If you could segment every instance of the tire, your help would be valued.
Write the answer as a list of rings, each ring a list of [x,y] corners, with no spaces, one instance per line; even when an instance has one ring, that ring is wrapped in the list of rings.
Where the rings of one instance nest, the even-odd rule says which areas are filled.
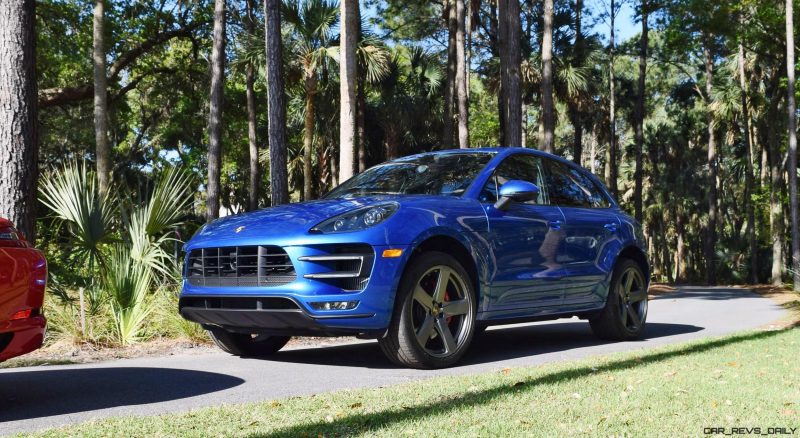
[[[213,341],[219,348],[228,353],[237,356],[267,356],[277,353],[290,340],[290,336],[280,336],[254,335],[229,332],[220,328],[209,328],[208,332]]]
[[[630,259],[621,259],[615,267],[610,285],[606,304],[602,311],[588,320],[594,334],[601,339],[615,341],[628,341],[640,338],[645,328],[648,307],[647,284],[644,274],[638,263]]]
[[[424,253],[412,259],[400,282],[390,325],[386,336],[378,340],[383,353],[394,363],[412,368],[429,369],[448,367],[456,363],[468,349],[473,337],[477,304],[475,291],[467,271],[455,258],[445,253],[432,251]],[[447,279],[443,287],[439,286],[443,273]]]

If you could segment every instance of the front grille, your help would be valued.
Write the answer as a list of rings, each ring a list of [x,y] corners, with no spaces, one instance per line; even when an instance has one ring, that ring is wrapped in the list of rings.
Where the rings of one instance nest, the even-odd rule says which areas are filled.
[[[235,287],[258,286],[277,286],[287,284],[296,279],[296,274],[290,258],[282,248],[275,246],[237,246],[233,247],[204,248],[192,250],[187,260],[187,279],[192,286],[224,286]]]

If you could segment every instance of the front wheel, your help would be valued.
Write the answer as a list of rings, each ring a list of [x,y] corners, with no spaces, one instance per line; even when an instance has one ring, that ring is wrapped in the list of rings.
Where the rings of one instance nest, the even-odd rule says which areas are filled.
[[[290,336],[272,336],[260,334],[246,334],[229,332],[220,328],[209,328],[208,333],[216,345],[225,352],[238,356],[265,356],[273,354],[279,351],[290,340]]]
[[[413,259],[401,280],[391,322],[387,335],[378,341],[382,350],[389,359],[398,364],[415,368],[440,368],[452,365],[462,357],[472,340],[477,306],[474,288],[464,267],[452,256],[439,252],[426,252]]]
[[[637,340],[644,330],[647,314],[648,306],[647,283],[643,272],[638,263],[629,259],[622,259],[615,268],[612,278],[605,308],[596,316],[588,320],[595,335],[602,339],[617,341]]]

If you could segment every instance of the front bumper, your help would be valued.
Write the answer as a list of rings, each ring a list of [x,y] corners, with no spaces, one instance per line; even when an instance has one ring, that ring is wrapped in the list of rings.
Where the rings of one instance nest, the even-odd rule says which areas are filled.
[[[26,319],[10,321],[0,324],[0,362],[31,352],[41,347],[44,337],[46,329],[46,318],[40,314]]]
[[[319,272],[319,266],[314,263],[300,260],[305,257],[319,255],[319,247],[314,245],[302,246],[283,246],[294,266],[297,278],[290,283],[278,286],[197,286],[184,281],[179,310],[184,318],[205,325],[217,326],[233,331],[297,336],[312,335],[332,336],[345,335],[377,336],[385,331],[391,319],[396,287],[408,254],[408,247],[403,245],[373,245],[375,257],[366,288],[358,291],[346,291],[327,282],[305,277]],[[311,303],[343,301],[358,303],[354,308],[346,310],[316,310]],[[401,257],[385,258],[381,256],[385,249],[403,249]],[[291,305],[276,305],[261,303],[260,298],[271,299],[283,299]]]

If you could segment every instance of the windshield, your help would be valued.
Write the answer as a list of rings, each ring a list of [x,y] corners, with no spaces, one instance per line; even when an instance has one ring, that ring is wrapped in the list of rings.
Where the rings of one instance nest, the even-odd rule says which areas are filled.
[[[373,167],[350,179],[327,194],[324,198],[346,198],[378,194],[389,194],[394,195],[417,194],[459,196],[465,191],[483,168],[493,157],[495,153],[485,152],[457,152],[451,153],[425,154],[407,157]]]

